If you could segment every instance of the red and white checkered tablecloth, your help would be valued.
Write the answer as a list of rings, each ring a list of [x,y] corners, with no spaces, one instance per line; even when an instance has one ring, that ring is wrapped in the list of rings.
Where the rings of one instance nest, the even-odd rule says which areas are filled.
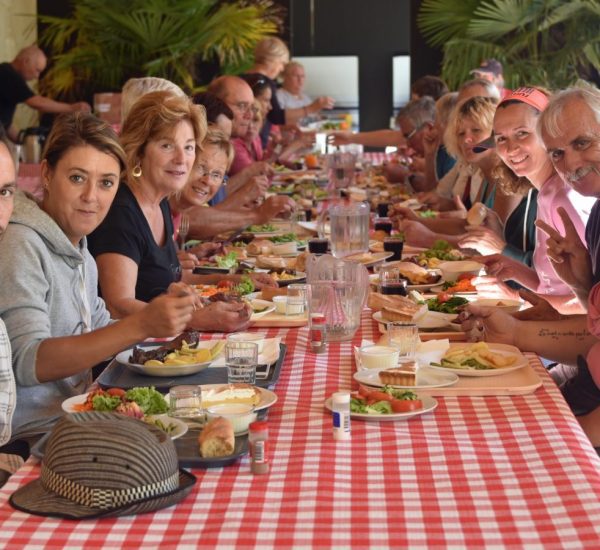
[[[199,480],[191,496],[177,506],[148,515],[78,522],[35,517],[14,510],[5,502],[12,490],[39,475],[39,468],[31,459],[0,492],[0,548],[185,548],[208,547],[231,548],[346,548],[425,547],[464,548],[600,548],[600,461],[554,385],[535,356],[528,357],[544,381],[533,395],[513,397],[441,397],[436,411],[404,422],[367,423],[354,420],[350,442],[333,442],[330,415],[323,410],[323,402],[334,390],[351,387],[351,343],[330,345],[327,355],[307,354],[307,329],[268,329],[268,336],[282,336],[289,349],[277,390],[279,401],[268,413],[273,456],[271,472],[266,476],[251,476],[247,459],[224,469],[194,471]],[[374,338],[376,327],[365,310],[361,329],[352,343]]]

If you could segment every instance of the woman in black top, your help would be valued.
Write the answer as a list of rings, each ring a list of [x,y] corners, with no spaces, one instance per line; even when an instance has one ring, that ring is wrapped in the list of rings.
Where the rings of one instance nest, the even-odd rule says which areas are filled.
[[[164,91],[148,93],[136,101],[123,125],[121,139],[127,160],[125,176],[107,217],[90,237],[88,245],[98,264],[100,290],[113,318],[122,317],[146,307],[147,301],[165,292],[171,283],[181,278],[181,271],[173,238],[173,228],[167,197],[183,189],[187,182],[199,147],[207,131],[206,119],[201,107],[194,105],[189,99]],[[245,304],[216,302],[195,312],[190,326],[198,330],[232,331],[246,328],[251,314]]]

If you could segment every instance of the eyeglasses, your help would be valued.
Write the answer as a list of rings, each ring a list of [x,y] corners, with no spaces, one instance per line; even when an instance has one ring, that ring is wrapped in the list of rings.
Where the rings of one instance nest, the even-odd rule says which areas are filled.
[[[205,166],[199,165],[194,168],[198,176],[203,177],[208,176],[211,182],[216,185],[221,185],[219,184],[224,183],[228,180],[228,176],[221,173],[217,171],[211,171],[207,170]]]
[[[252,104],[247,102],[239,102],[234,104],[233,103],[233,107],[241,112],[245,114],[246,113],[252,108]]]
[[[403,133],[403,135],[406,140],[410,140],[417,132],[421,130],[423,126],[421,125],[422,126],[415,127],[411,132],[407,133]]]

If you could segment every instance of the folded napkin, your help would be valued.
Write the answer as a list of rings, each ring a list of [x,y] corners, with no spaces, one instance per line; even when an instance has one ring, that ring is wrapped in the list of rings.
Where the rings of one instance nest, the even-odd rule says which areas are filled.
[[[448,339],[436,339],[419,343],[417,348],[416,359],[420,367],[421,366],[428,366],[432,362],[439,363],[446,352],[450,348],[450,343]]]
[[[280,353],[280,347],[281,337],[266,339],[265,338],[263,351],[258,355],[258,364],[265,364],[269,365],[274,363],[278,360]],[[217,358],[211,363],[210,367],[225,367],[225,353],[224,348]],[[198,348],[211,348],[216,344],[217,340],[203,340],[198,343]]]

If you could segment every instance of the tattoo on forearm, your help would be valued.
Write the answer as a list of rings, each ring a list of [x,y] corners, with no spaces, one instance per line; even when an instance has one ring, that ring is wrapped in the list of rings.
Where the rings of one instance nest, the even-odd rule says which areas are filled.
[[[553,340],[558,340],[562,338],[574,338],[579,341],[583,340],[592,335],[587,329],[577,330],[573,331],[573,330],[566,331],[562,330],[551,329],[547,329],[541,328],[537,336],[542,337],[549,338]]]

